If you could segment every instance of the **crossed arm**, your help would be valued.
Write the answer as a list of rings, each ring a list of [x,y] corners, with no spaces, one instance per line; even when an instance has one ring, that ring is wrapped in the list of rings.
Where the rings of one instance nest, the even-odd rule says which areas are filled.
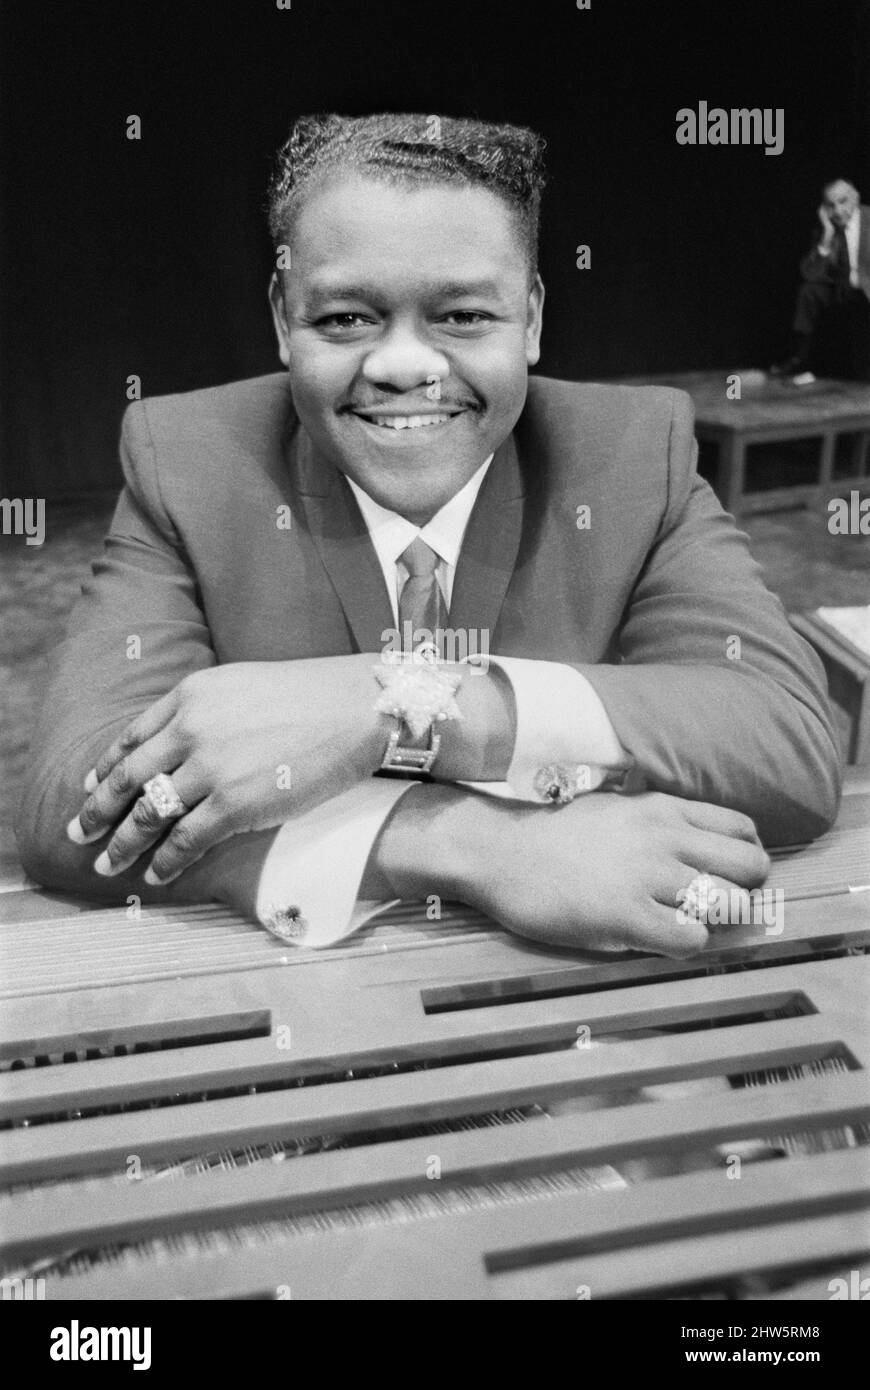
[[[399,796],[374,839],[359,892],[366,899],[456,897],[490,914],[518,933],[551,942],[603,949],[631,945],[679,956],[699,948],[707,934],[701,924],[679,924],[674,910],[679,892],[699,871],[747,889],[762,881],[768,862],[750,818],[736,811],[658,793],[628,797],[592,793],[563,808],[491,800],[454,784],[471,771],[481,781],[497,780],[508,769],[512,717],[504,686],[496,678],[467,676],[466,716],[445,748],[444,784],[397,787]],[[291,662],[230,664],[192,675],[134,719],[99,759],[87,782],[91,789],[69,827],[75,844],[91,854],[100,877],[135,882],[143,897],[173,877],[187,896],[218,895],[249,911],[258,898],[261,855],[273,853],[274,826],[298,823],[306,808],[326,797],[330,807],[376,768],[386,738],[376,715],[370,714],[373,655]],[[138,796],[144,781],[165,766],[176,768],[172,779],[192,808],[165,836]],[[271,775],[283,757],[301,770],[288,786]],[[198,887],[208,859],[207,893]]]
[[[674,897],[699,871],[747,888],[763,880],[768,861],[760,843],[791,843],[818,835],[835,816],[839,789],[837,761],[818,666],[763,586],[740,538],[703,485],[691,481],[673,499],[657,545],[640,576],[619,635],[622,663],[580,667],[647,790],[629,797],[594,791],[562,808],[502,802],[456,784],[503,780],[512,759],[515,715],[509,685],[497,672],[465,677],[459,697],[464,719],[450,726],[439,765],[440,784],[411,786],[393,806],[373,843],[360,891],[365,898],[452,896],[481,908],[516,931],[559,943],[603,947],[631,945],[678,955],[698,948],[704,928],[677,928]],[[251,913],[263,868],[282,826],[369,779],[386,745],[386,724],[373,712],[375,654],[218,666],[190,567],[131,467],[103,560],[97,562],[56,663],[33,747],[33,767],[17,824],[22,858],[32,876],[50,886],[117,901],[135,892],[143,901],[224,900]],[[158,771],[171,771],[181,796],[194,807],[155,851],[155,830],[133,809],[143,781]],[[126,658],[130,633],[141,638],[142,659]],[[740,636],[740,659],[726,656],[727,641]],[[136,622],[147,591],[149,622]],[[160,883],[144,877],[150,862]]]

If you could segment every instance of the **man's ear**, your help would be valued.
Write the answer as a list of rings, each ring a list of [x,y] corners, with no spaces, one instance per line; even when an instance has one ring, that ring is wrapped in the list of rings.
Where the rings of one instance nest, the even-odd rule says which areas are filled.
[[[280,360],[286,368],[289,364],[289,334],[281,280],[277,271],[273,271],[269,286],[268,295],[278,344]]]
[[[535,365],[540,357],[540,341],[542,329],[542,319],[545,290],[541,277],[537,274],[529,293],[526,333],[526,358],[529,366]]]

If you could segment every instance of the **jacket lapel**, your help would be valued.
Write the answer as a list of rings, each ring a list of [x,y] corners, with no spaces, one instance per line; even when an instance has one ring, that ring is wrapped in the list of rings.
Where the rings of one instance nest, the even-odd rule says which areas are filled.
[[[303,429],[297,427],[287,449],[292,485],[306,518],[310,535],[340,602],[358,650],[362,652],[379,652],[384,644],[383,632],[394,627],[391,604],[379,563],[366,526],[352,493],[343,476],[317,452]]]
[[[516,564],[522,529],[525,490],[513,433],[497,450],[480,490],[465,533],[455,576],[450,611],[450,627],[456,630],[485,632],[491,642]]]

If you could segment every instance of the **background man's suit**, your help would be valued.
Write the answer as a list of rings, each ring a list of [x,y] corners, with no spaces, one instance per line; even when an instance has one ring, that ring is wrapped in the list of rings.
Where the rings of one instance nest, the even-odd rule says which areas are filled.
[[[837,764],[821,669],[813,653],[791,630],[778,599],[765,590],[744,539],[696,471],[689,396],[667,389],[574,384],[532,377],[525,409],[513,433],[497,450],[471,516],[458,563],[450,611],[451,627],[489,630],[491,653],[576,664],[600,695],[621,744],[643,769],[647,787],[745,810],[770,844],[813,838],[833,820],[839,795]],[[117,901],[131,891],[150,901],[206,896],[222,861],[239,853],[239,844],[227,841],[168,888],[145,890],[136,873],[105,881],[91,871],[95,850],[69,844],[64,827],[80,808],[84,775],[129,720],[192,671],[223,662],[281,660],[381,650],[383,631],[394,626],[389,599],[367,530],[347,482],[315,449],[295,417],[287,375],[278,374],[199,392],[137,402],[126,413],[121,441],[125,482],[102,559],[96,560],[53,666],[17,827],[24,866],[42,883]],[[290,530],[276,524],[281,506],[292,509]],[[141,658],[127,659],[131,636],[141,638]],[[589,528],[577,527],[579,507],[590,507]]]
[[[860,215],[860,228],[857,266],[859,287],[866,297],[870,300],[870,207],[862,205],[858,210]],[[831,256],[820,255],[818,251],[819,237],[801,263],[801,275],[804,280],[815,282],[824,281],[833,284],[837,274],[837,267],[832,262]]]
[[[832,361],[821,364],[827,374],[839,374],[870,380],[870,207],[860,206],[859,211],[859,229],[856,266],[858,285],[851,284],[849,277],[850,263],[845,243],[838,239],[829,255],[822,255],[818,249],[820,237],[800,263],[802,283],[798,291],[792,328],[795,334],[807,344],[804,351],[809,362],[809,342],[827,320],[835,340],[827,351]]]

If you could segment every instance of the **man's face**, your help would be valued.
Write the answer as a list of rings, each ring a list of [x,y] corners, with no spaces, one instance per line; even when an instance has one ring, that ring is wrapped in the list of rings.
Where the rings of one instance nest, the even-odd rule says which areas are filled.
[[[538,361],[543,287],[538,279],[530,292],[523,247],[509,210],[501,199],[480,187],[394,185],[348,172],[335,175],[307,197],[297,216],[290,244],[291,268],[273,277],[270,295],[282,361],[288,368],[298,417],[322,454],[377,501],[421,525],[454,495],[513,429],[526,399],[528,366]]]
[[[824,189],[824,206],[834,224],[843,227],[847,224],[858,204],[858,192],[851,184],[843,180],[838,180]]]

